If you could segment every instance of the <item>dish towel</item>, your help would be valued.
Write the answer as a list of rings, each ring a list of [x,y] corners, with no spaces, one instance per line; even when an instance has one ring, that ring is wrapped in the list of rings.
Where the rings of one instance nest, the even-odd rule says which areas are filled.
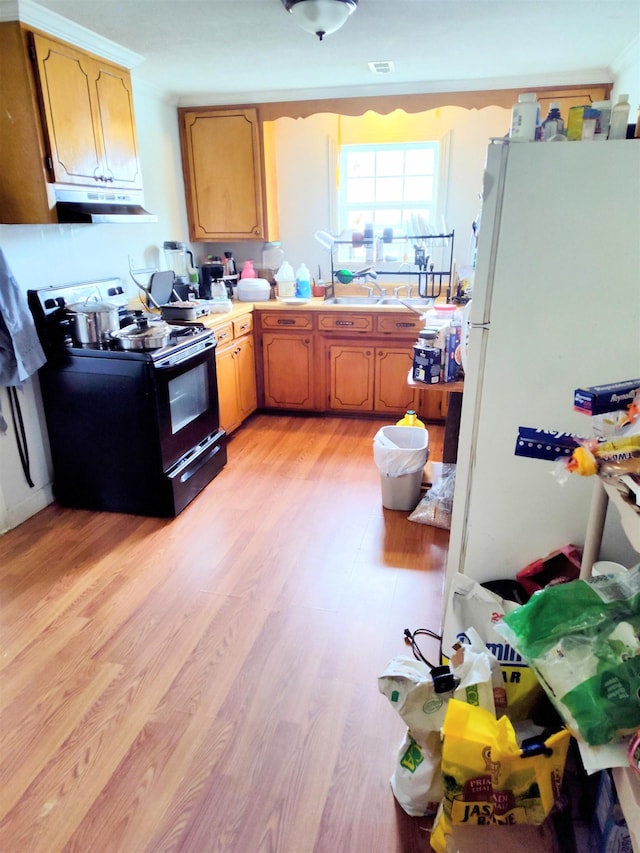
[[[25,295],[20,289],[9,268],[2,249],[0,249],[0,386],[10,386],[19,385],[36,371],[45,363],[46,359],[36,331],[32,315],[28,307]]]
[[[0,387],[8,387],[9,401],[19,455],[27,483],[32,489],[34,485],[30,473],[29,454],[25,429],[16,386],[21,387],[22,382],[38,370],[46,361],[24,293],[20,289],[9,268],[3,253],[0,248]],[[6,433],[7,425],[3,416],[0,400],[0,433]]]

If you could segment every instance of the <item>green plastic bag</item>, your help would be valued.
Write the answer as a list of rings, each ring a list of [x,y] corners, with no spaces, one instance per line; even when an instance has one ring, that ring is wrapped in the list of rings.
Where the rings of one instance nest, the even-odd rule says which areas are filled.
[[[640,565],[624,573],[600,576],[548,587],[534,594],[528,603],[508,614],[495,626],[534,670],[540,682],[568,726],[592,746],[613,742],[640,728]]]

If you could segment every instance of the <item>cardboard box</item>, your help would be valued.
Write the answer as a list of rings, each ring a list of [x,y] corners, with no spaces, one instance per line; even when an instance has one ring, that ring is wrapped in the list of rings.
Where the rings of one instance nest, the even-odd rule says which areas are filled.
[[[551,461],[566,456],[570,456],[579,444],[577,437],[567,433],[545,431],[534,428],[520,426],[518,430],[518,434],[514,454],[518,456]]]
[[[417,344],[414,345],[413,366],[413,370],[412,374],[414,381],[421,382],[427,384],[434,384],[440,382],[441,378],[442,362],[442,352],[439,348],[433,347],[424,347]]]
[[[443,376],[444,382],[452,382],[457,381],[461,378],[462,372],[460,351],[461,337],[461,325],[451,325],[447,332],[445,344],[445,355],[443,369]]]
[[[634,853],[630,834],[616,794],[615,788],[609,770],[602,770],[595,807],[594,819],[592,827],[593,849],[599,853]]]
[[[607,438],[615,433],[628,422],[628,415],[629,409],[640,389],[640,378],[628,381],[575,389],[574,394],[574,410],[591,416],[591,424],[593,437]]]
[[[611,412],[626,411],[634,400],[635,396],[640,390],[640,379],[633,380],[575,389],[574,394],[574,410],[593,416]]]

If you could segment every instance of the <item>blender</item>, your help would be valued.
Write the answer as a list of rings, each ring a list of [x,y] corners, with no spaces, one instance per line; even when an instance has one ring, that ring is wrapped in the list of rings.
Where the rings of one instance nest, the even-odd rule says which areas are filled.
[[[181,294],[189,288],[190,274],[190,270],[194,268],[193,254],[184,243],[175,241],[165,241],[163,246],[168,270],[173,271],[175,278],[175,289],[182,299],[187,297]],[[187,255],[190,259],[190,264],[187,263]]]

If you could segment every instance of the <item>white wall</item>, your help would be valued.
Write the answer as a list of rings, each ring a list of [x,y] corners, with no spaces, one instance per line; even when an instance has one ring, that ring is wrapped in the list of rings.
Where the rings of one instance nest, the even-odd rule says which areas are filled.
[[[629,124],[637,121],[640,108],[640,36],[636,36],[632,42],[616,60],[613,64],[613,70],[615,74],[615,81],[612,93],[612,101],[616,104],[619,94],[629,94],[630,111]]]
[[[168,239],[187,240],[188,235],[176,108],[137,88],[134,71],[133,78],[137,125],[147,209],[158,216],[158,222],[126,225],[0,225],[0,246],[22,290],[83,280],[120,277],[131,297],[139,292],[129,276],[128,257],[132,255],[134,267],[159,266],[163,241]],[[0,533],[17,525],[51,501],[51,469],[36,377],[27,381],[19,395],[26,427],[34,489],[28,486],[21,467],[9,411],[8,391],[0,388],[0,404],[9,428],[5,433],[0,432]]]

